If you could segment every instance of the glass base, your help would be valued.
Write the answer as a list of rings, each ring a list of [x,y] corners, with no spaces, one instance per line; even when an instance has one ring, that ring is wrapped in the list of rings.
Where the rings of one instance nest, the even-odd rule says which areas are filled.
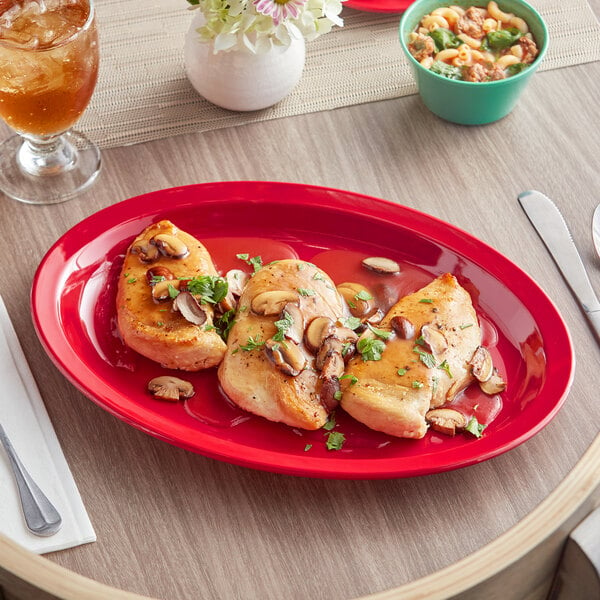
[[[72,198],[86,190],[94,183],[101,169],[101,156],[98,147],[79,132],[69,131],[55,139],[47,154],[37,155],[29,142],[19,135],[13,135],[0,145],[0,191],[13,199],[30,204],[53,204],[63,202]]]

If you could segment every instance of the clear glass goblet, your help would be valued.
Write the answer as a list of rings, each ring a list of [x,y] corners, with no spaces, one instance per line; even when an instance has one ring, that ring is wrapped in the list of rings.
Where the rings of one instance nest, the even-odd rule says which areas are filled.
[[[97,80],[99,60],[98,39],[92,0],[0,0],[0,117],[17,133],[0,144],[0,190],[14,199],[31,204],[52,204],[70,199],[88,188],[95,180],[101,168],[101,157],[98,148],[84,136],[70,129],[87,107]]]

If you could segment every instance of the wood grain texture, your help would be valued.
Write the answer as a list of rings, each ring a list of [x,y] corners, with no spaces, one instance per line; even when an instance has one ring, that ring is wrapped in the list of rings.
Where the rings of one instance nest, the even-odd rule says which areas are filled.
[[[598,197],[600,63],[538,73],[516,110],[501,122],[483,127],[462,127],[440,121],[426,110],[416,96],[104,151],[104,170],[93,190],[63,206],[31,207],[0,197],[0,230],[6,248],[19,248],[0,262],[0,289],[99,538],[97,542],[38,558],[21,554],[8,544],[0,544],[0,584],[13,594],[15,562],[23,579],[44,571],[53,582],[63,566],[75,574],[55,596],[76,599],[77,585],[90,585],[89,598],[103,597],[106,585],[118,589],[110,597],[126,599],[134,594],[163,599],[303,598],[338,600],[373,595],[377,598],[442,598],[451,593],[466,598],[501,568],[494,553],[502,541],[502,568],[516,567],[487,582],[491,589],[510,591],[502,598],[542,598],[569,528],[596,502],[597,474],[579,462],[597,437],[600,407],[589,373],[596,373],[600,352],[574,299],[516,201],[519,191],[537,188],[554,199],[570,226],[594,284],[600,289],[600,263],[593,253],[589,222]],[[88,400],[64,379],[38,344],[29,313],[29,291],[36,267],[50,245],[72,226],[97,210],[138,194],[172,186],[219,180],[295,181],[340,188],[392,200],[442,218],[494,246],[534,277],[556,303],[572,333],[577,363],[575,379],[565,407],[541,433],[511,452],[467,469],[415,479],[375,481],[328,481],[280,476],[221,463],[173,447],[126,425]],[[537,542],[524,557],[512,543],[521,535]],[[535,581],[523,588],[515,574],[535,568]],[[560,491],[556,512],[538,510],[555,491]],[[572,486],[561,487],[570,475]]]

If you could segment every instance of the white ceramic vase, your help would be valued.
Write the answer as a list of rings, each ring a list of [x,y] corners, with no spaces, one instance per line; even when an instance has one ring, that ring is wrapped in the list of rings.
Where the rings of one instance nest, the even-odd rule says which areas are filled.
[[[187,77],[198,93],[215,105],[234,111],[254,111],[272,106],[287,96],[297,84],[302,75],[305,61],[305,43],[303,38],[294,39],[289,47],[275,46],[267,53],[255,54],[245,49],[214,53],[212,42],[203,42],[196,30],[202,25],[204,18],[200,12],[194,18],[185,39],[184,61]]]

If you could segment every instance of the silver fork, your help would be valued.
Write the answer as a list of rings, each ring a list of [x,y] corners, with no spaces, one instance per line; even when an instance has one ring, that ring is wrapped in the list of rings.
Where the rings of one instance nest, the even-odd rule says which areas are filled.
[[[24,516],[28,529],[33,533],[39,536],[51,536],[59,530],[62,524],[62,518],[54,506],[34,481],[21,462],[4,429],[0,423],[0,441],[6,450],[17,484]]]

